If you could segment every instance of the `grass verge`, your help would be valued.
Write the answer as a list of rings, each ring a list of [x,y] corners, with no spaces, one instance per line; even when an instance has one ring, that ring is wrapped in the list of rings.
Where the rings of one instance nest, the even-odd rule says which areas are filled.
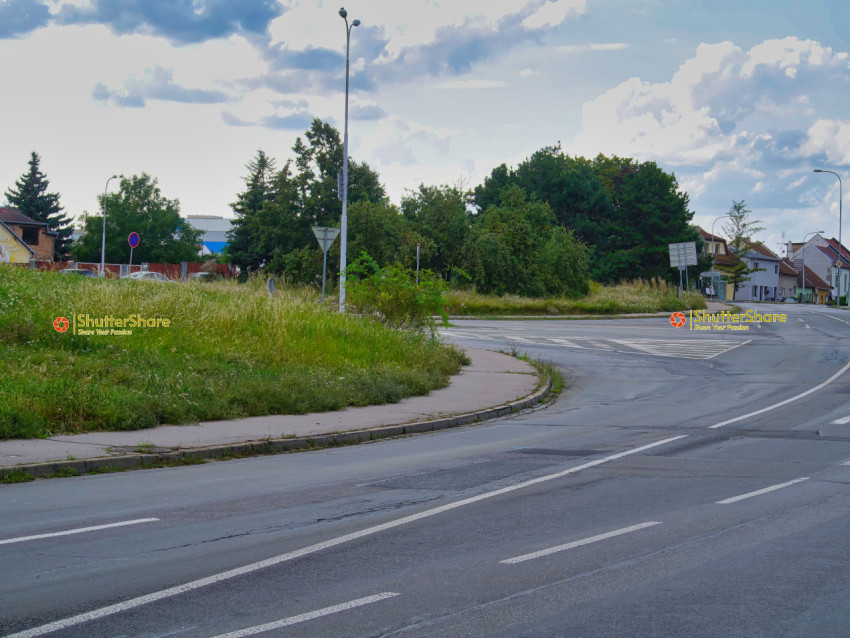
[[[339,314],[318,304],[313,290],[280,288],[271,297],[261,280],[239,285],[231,282],[172,284],[140,281],[81,278],[0,265],[0,439],[41,437],[98,430],[136,430],[167,423],[174,424],[272,414],[295,414],[393,402],[444,386],[465,360],[463,352],[416,333],[389,329],[373,320]],[[145,326],[115,325],[115,319],[144,318]],[[53,326],[58,317],[68,318],[69,330],[59,333]],[[148,320],[167,319],[169,326],[147,326]],[[86,316],[101,325],[84,327]],[[110,316],[113,326],[102,324]]]
[[[490,316],[531,315],[545,316],[562,315],[610,315],[640,313],[671,312],[681,310],[702,309],[706,307],[704,296],[697,293],[688,293],[678,298],[678,288],[660,280],[647,281],[640,280],[611,286],[592,283],[589,295],[580,299],[560,298],[547,298],[535,299],[508,295],[501,297],[482,295],[472,291],[455,290],[447,293],[447,307],[451,315]]]

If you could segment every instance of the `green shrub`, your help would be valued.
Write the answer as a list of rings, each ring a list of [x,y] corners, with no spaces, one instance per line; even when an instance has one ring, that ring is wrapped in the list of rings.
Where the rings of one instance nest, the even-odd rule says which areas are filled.
[[[440,277],[427,270],[420,271],[417,284],[415,271],[396,265],[379,268],[376,262],[364,253],[346,268],[346,293],[350,302],[360,313],[375,315],[384,323],[395,328],[404,328],[419,331],[429,330],[433,336],[436,329],[434,315],[440,315],[444,325],[448,325],[448,314],[445,308],[444,299],[445,284]]]

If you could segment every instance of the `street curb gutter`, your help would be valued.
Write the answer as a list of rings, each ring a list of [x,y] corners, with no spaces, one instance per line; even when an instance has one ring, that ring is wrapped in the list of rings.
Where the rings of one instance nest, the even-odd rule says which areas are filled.
[[[162,464],[179,464],[183,461],[199,461],[272,454],[350,445],[387,438],[447,429],[503,417],[536,406],[551,392],[553,385],[552,377],[548,375],[542,387],[526,397],[513,402],[483,410],[439,419],[346,432],[305,437],[251,441],[243,443],[199,447],[160,453],[138,453],[88,459],[75,459],[0,467],[0,479],[20,475],[35,477],[72,476],[98,472],[118,471],[145,468]]]

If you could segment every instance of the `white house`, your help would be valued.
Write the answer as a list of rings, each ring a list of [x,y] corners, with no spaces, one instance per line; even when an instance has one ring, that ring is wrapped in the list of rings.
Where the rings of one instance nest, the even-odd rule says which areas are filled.
[[[762,269],[750,274],[748,279],[740,283],[734,299],[742,301],[779,301],[779,294],[780,258],[761,243],[752,243],[747,245],[745,252],[738,256],[752,269]]]

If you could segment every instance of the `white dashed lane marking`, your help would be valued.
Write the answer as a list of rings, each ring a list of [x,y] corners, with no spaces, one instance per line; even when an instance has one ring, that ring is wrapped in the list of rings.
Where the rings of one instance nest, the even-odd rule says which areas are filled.
[[[474,330],[464,330],[453,329],[441,331],[442,335],[449,338],[494,341],[500,340],[530,345],[554,346],[588,350],[615,351],[622,353],[699,360],[711,359],[748,343],[751,340],[737,341],[726,339],[683,339],[673,340],[636,338],[628,339],[595,338],[587,337],[573,337],[563,338],[540,335],[497,333],[489,332],[485,334]]]

